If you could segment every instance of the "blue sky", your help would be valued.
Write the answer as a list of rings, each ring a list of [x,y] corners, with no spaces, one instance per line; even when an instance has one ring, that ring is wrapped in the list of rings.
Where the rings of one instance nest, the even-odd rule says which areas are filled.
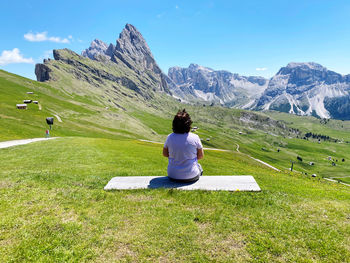
[[[34,65],[46,57],[51,56],[53,49],[68,48],[80,54],[82,50],[88,47],[93,39],[98,38],[109,44],[115,42],[126,23],[133,24],[142,33],[159,65],[166,74],[170,66],[187,67],[191,62],[216,69],[222,69],[245,75],[258,75],[270,78],[283,66],[290,62],[317,62],[330,69],[343,74],[350,74],[350,1],[332,0],[256,1],[212,1],[208,0],[198,1],[106,1],[50,0],[17,1],[2,0],[2,8],[0,34],[0,68],[35,80]]]

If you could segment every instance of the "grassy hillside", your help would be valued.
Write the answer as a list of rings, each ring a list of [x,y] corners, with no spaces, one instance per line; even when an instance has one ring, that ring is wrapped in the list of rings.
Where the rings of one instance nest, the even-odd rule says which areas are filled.
[[[350,260],[349,240],[350,192],[349,187],[325,181],[321,177],[333,177],[344,182],[349,182],[350,165],[349,136],[349,122],[333,121],[323,123],[317,119],[272,113],[257,113],[225,108],[181,104],[164,93],[155,93],[148,99],[139,96],[131,97],[132,92],[119,96],[117,106],[107,97],[99,97],[86,82],[85,92],[76,93],[67,86],[63,89],[64,78],[69,76],[62,74],[62,82],[41,83],[0,71],[0,141],[22,138],[43,137],[47,128],[45,117],[58,115],[62,122],[56,117],[51,135],[63,138],[0,150],[0,262],[56,262],[91,261],[96,262],[117,261],[138,262],[150,261],[285,262],[346,262]],[[162,145],[141,142],[137,140],[143,138],[162,142],[171,131],[171,120],[176,111],[184,106],[190,113],[205,147],[228,149],[232,152],[207,151],[201,163],[207,175],[252,174],[262,189],[261,193],[154,190],[104,192],[103,187],[113,176],[152,175],[166,175],[166,159],[161,156]],[[340,141],[303,140],[305,133],[310,131],[327,135]],[[29,104],[27,110],[19,110],[14,106],[26,99],[39,100],[39,105]],[[282,170],[278,173],[252,159],[248,155],[262,160]],[[294,161],[294,173],[287,170]],[[328,156],[335,160],[336,167],[328,160]],[[311,177],[312,172],[318,174],[316,178]],[[297,161],[297,156],[302,157],[303,161]]]
[[[346,121],[331,119],[321,119],[310,116],[300,116],[272,111],[266,113],[274,119],[285,121],[288,124],[300,129],[306,132],[311,132],[320,134],[324,134],[342,141],[350,141],[350,121]]]
[[[282,170],[289,170],[293,161],[295,170],[310,175],[315,173],[319,176],[328,177],[334,177],[338,180],[349,182],[350,162],[350,151],[348,141],[350,141],[350,122],[331,120],[325,122],[319,119],[272,112],[266,113],[256,113],[219,107],[211,107],[199,105],[183,105],[163,93],[154,93],[154,99],[120,97],[120,106],[111,106],[107,97],[97,101],[94,92],[89,92],[90,87],[87,82],[85,94],[78,95],[71,91],[60,89],[61,82],[41,83],[0,71],[0,90],[1,94],[0,105],[1,109],[0,118],[0,140],[35,137],[43,137],[48,126],[45,121],[45,117],[57,115],[61,118],[62,122],[55,118],[55,123],[51,132],[51,136],[81,136],[88,137],[149,139],[162,142],[171,131],[171,119],[177,110],[184,107],[189,111],[194,121],[194,125],[199,127],[197,133],[206,147],[222,148],[236,151],[238,145],[241,152],[262,160]],[[306,132],[310,132],[327,135],[340,141],[338,142],[329,141],[305,140],[301,139]],[[23,99],[29,99],[38,100],[41,108],[34,104],[29,104],[27,110],[19,110],[15,108],[16,103],[22,103]],[[303,158],[303,162],[297,161],[297,155]],[[35,91],[31,96],[26,91]],[[332,166],[333,160],[336,166]],[[312,161],[314,165],[308,165]],[[328,160],[329,155],[332,160]]]
[[[59,122],[56,116],[51,134],[54,136],[73,136],[104,137],[114,138],[119,136],[136,138],[135,137],[143,138],[152,137],[152,132],[149,128],[144,126],[141,121],[130,116],[123,111],[117,108],[110,108],[93,100],[93,98],[86,95],[80,96],[76,94],[68,94],[58,88],[54,88],[47,84],[34,81],[11,74],[4,71],[0,71],[0,92],[1,96],[0,103],[1,110],[0,117],[0,141],[12,139],[34,137],[43,137],[48,126],[45,121],[46,117],[58,115],[63,122]],[[16,104],[23,103],[24,99],[38,100],[39,104],[28,104],[28,110],[20,110],[16,109]],[[34,94],[27,94],[27,92],[34,92]]]
[[[207,151],[201,163],[207,175],[252,174],[262,189],[261,193],[192,191],[154,190],[141,190],[104,192],[103,187],[112,176],[151,175],[166,175],[166,159],[161,156],[161,146],[127,139],[121,140],[69,137],[0,150],[0,262],[73,262],[77,261],[110,262],[178,261],[201,262],[346,262],[350,259],[349,240],[350,192],[348,187],[297,174],[276,173],[239,153]]]

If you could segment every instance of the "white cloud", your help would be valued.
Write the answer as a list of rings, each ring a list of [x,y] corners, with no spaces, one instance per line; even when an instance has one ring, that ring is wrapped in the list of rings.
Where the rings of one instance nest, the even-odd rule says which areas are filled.
[[[179,9],[179,6],[177,5],[174,7],[177,9]]]
[[[31,58],[24,58],[19,49],[17,48],[12,49],[14,50],[5,50],[1,53],[0,60],[0,65],[4,65],[16,63],[26,63],[33,64],[34,62],[35,61]]]
[[[69,39],[73,39],[71,35],[67,38],[53,37],[51,35],[51,37],[47,35],[47,32],[35,33],[30,32],[26,34],[24,34],[24,38],[29,41],[32,42],[40,42],[47,41],[59,43],[70,43]]]
[[[268,69],[265,67],[261,67],[263,68],[256,68],[256,71],[266,71]]]

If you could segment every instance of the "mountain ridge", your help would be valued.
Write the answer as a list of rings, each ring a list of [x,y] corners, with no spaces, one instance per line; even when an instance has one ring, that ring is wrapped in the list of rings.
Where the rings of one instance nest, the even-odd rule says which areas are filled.
[[[350,119],[349,113],[350,103],[350,75],[342,75],[330,70],[315,62],[291,62],[284,66],[270,79],[258,76],[244,76],[224,70],[216,70],[193,63],[186,68],[178,67],[170,67],[167,74],[163,73],[155,60],[151,51],[146,41],[138,30],[131,24],[126,24],[115,44],[108,44],[98,39],[94,39],[89,47],[79,55],[67,49],[60,50],[54,50],[54,60],[46,59],[41,64],[37,64],[35,70],[38,81],[60,80],[62,71],[71,74],[79,81],[87,81],[96,88],[103,89],[108,80],[112,89],[105,89],[105,93],[124,87],[138,94],[144,99],[152,98],[156,92],[162,92],[186,103],[197,103],[207,105],[218,105],[243,109],[256,110],[273,110],[300,115],[311,115],[322,118]],[[109,100],[122,100],[114,96]],[[71,81],[68,74],[65,78],[67,82]],[[72,67],[69,71],[68,64]],[[78,92],[84,93],[84,89]],[[98,92],[103,98],[102,92]],[[123,90],[122,94],[126,94]]]
[[[188,68],[174,67],[169,68],[169,77],[175,85],[175,88],[170,85],[172,91],[174,95],[188,102],[217,102],[223,106],[254,110],[275,110],[300,115],[311,115],[322,118],[336,118],[349,119],[348,113],[350,106],[350,75],[343,75],[327,69],[326,67],[314,62],[290,62],[286,66],[281,68],[274,76],[269,79],[253,76],[243,76],[223,70],[215,70],[192,63]],[[222,73],[229,75],[231,79],[227,79],[220,82],[220,74]],[[225,98],[222,90],[232,95]],[[338,102],[345,101],[347,107]]]
[[[225,70],[215,70],[195,64],[190,64],[188,68],[174,67],[169,68],[168,73],[168,78],[175,84],[170,86],[174,94],[186,101],[194,101],[215,102],[227,106],[242,106],[255,98],[257,94],[261,93],[264,89],[264,85],[266,85],[266,79],[262,77],[248,77],[235,74]]]
[[[329,70],[321,65],[313,62],[303,63],[298,63],[292,62],[278,71],[276,75],[271,78],[266,89],[252,109],[257,110],[274,110],[297,114],[298,115],[312,115],[324,118],[335,117],[337,110],[324,104],[327,98],[332,98],[336,100],[344,96],[349,96],[350,88],[350,75],[342,75],[333,71]]]
[[[57,80],[64,80],[66,82],[79,82],[78,86],[82,86],[84,81],[92,85],[94,90],[102,96],[101,90],[105,89],[105,93],[111,93],[111,91],[119,93],[126,93],[122,89],[126,88],[141,95],[145,99],[153,98],[156,91],[171,94],[166,81],[167,76],[161,71],[145,41],[140,32],[133,25],[127,24],[116,41],[116,45],[110,44],[108,45],[102,41],[97,39],[92,41],[90,47],[84,50],[80,55],[68,49],[53,50],[54,59],[44,59],[43,63],[36,64],[35,71],[38,81],[55,81],[58,86]],[[84,93],[84,89],[80,88],[79,92]],[[117,99],[115,95],[110,100]],[[73,76],[73,81],[70,77]]]

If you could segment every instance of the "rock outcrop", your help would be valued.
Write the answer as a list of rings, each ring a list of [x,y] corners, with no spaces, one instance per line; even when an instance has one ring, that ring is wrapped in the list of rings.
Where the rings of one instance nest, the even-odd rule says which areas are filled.
[[[50,73],[52,70],[45,64],[36,64],[35,68],[35,72],[37,79],[37,81],[43,82],[47,81],[51,79]]]

